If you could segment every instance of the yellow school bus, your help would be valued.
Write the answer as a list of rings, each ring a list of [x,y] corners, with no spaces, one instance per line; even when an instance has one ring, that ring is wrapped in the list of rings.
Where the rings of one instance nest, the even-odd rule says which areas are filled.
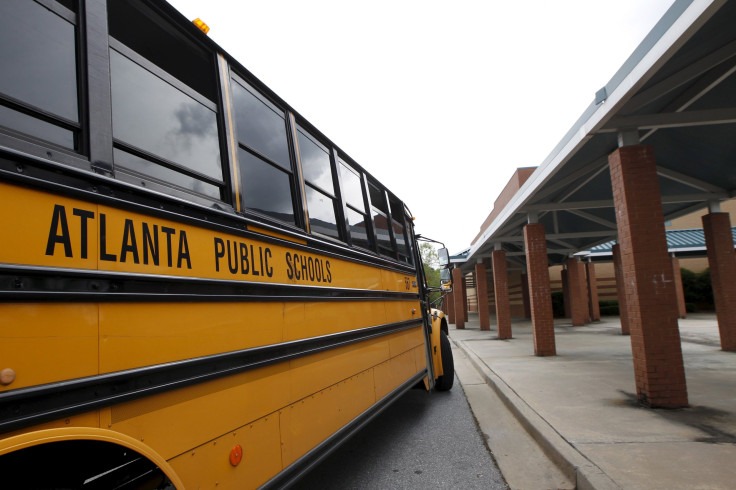
[[[430,308],[410,211],[400,199],[167,3],[157,0],[2,0],[0,39],[0,445],[0,488],[234,488],[281,487],[291,483],[410,388],[451,389],[454,373],[444,314]]]

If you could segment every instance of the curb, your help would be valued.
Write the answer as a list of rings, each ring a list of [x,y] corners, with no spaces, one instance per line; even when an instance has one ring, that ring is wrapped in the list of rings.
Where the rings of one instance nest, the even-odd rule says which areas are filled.
[[[576,449],[566,440],[545,420],[537,413],[466,345],[464,341],[449,339],[462,351],[484,380],[500,398],[504,404],[512,413],[547,455],[563,472],[570,480],[576,482],[576,488],[580,490],[618,490],[622,489],[605,472]]]

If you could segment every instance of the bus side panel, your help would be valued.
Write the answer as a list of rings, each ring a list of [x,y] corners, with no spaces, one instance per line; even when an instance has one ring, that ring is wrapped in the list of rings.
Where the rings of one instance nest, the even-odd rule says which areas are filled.
[[[105,303],[100,305],[100,370],[104,373],[260,346],[279,343],[283,340],[284,315],[282,302],[262,303]]]
[[[227,488],[248,489],[258,487],[282,470],[281,445],[279,430],[279,414],[273,414],[236,429],[216,439],[193,449],[171,460],[170,463],[182,480],[187,483],[187,488]],[[242,461],[237,466],[231,465],[229,455],[236,444],[242,447]]]
[[[169,459],[275,411],[289,404],[293,399],[289,391],[289,369],[288,362],[274,365],[150,397],[114,406],[110,411],[109,428],[126,434],[136,439],[143,440],[165,458]]]
[[[385,361],[390,358],[389,340],[386,336],[331,350],[290,361],[292,375],[290,379],[294,400],[298,400],[318,392],[327,387],[342,381],[346,378],[367,370]]]
[[[387,323],[386,316],[382,306],[374,301],[346,301],[344,302],[326,302],[290,303],[285,305],[285,319],[284,340],[288,341],[309,338],[378,325]]]
[[[285,468],[308,451],[356,417],[375,403],[373,374],[372,370],[354,376],[302,400],[282,410],[280,416],[282,443],[282,459]]]
[[[98,368],[97,326],[98,308],[96,304],[80,303],[72,304],[0,303],[0,357],[3,369],[7,368],[14,369],[16,376],[15,381],[6,386],[0,385],[0,392],[36,385],[97,374]]]
[[[413,351],[408,351],[381,364],[375,367],[374,371],[375,381],[375,396],[377,400],[381,399],[419,371],[417,367]]]
[[[389,342],[400,333],[338,348],[275,365],[118,405],[111,408],[109,417],[102,424],[138,439],[143,438],[163,456],[168,459],[210,440],[213,434],[221,435],[250,422],[261,418],[340,383],[346,379],[369,371],[372,367],[390,359]],[[373,393],[373,386],[368,390]]]

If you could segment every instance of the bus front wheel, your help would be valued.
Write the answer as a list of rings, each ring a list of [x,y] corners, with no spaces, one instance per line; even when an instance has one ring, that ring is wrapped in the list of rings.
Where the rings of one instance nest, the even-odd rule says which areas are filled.
[[[454,364],[450,341],[444,331],[440,331],[440,345],[441,359],[443,371],[444,374],[438,377],[435,384],[435,388],[439,391],[447,391],[452,388],[454,381]]]

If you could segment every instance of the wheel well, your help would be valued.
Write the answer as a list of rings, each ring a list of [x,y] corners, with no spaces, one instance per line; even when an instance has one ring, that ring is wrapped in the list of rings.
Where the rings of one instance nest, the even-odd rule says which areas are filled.
[[[28,447],[0,456],[0,472],[3,482],[9,488],[63,488],[96,489],[112,488],[174,489],[174,486],[158,466],[134,450],[109,442],[93,440],[66,440],[40,444]]]
[[[444,318],[441,318],[440,330],[444,332],[445,334],[449,336],[449,331],[448,324],[446,318],[442,317]]]

